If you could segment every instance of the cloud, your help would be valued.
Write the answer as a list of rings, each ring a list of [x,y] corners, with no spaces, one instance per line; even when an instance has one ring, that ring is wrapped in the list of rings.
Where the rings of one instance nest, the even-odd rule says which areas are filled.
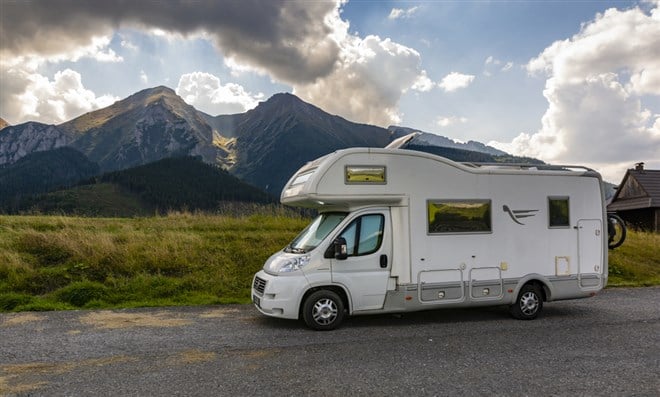
[[[200,110],[212,115],[241,113],[253,108],[258,105],[259,100],[263,99],[263,94],[261,93],[255,95],[248,92],[241,86],[237,84],[230,83],[222,85],[219,78],[211,74],[200,72],[192,72],[194,73],[185,74],[180,77],[176,92],[189,104]]]
[[[427,75],[426,71],[421,71],[415,80],[411,88],[412,89],[421,92],[427,92],[434,88],[437,84],[432,81]]]
[[[12,70],[10,76],[25,85],[25,90],[15,96],[3,106],[3,111],[19,120],[27,119],[49,123],[61,123],[86,112],[108,106],[115,102],[118,98],[108,95],[97,97],[94,93],[83,86],[80,74],[70,69],[56,72],[52,81],[39,73],[29,73],[18,70]]]
[[[418,52],[410,48],[377,36],[370,35],[362,39],[355,36],[347,36],[341,45],[342,51],[336,68],[331,74],[311,84],[294,84],[294,93],[304,100],[311,102],[332,113],[339,114],[351,120],[385,126],[400,122],[397,105],[402,94],[414,86],[418,89],[424,89],[429,81],[424,71],[420,69],[421,58]]]
[[[52,124],[61,122],[80,115],[81,113],[111,104],[118,98],[108,95],[98,96],[83,86],[80,74],[70,69],[58,71],[54,76],[54,81],[38,72],[42,66],[67,61],[75,62],[83,58],[93,59],[99,62],[122,62],[123,58],[109,48],[110,38],[103,36],[94,36],[86,46],[71,49],[68,53],[27,54],[14,57],[0,57],[0,75],[2,79],[2,89],[0,89],[0,115],[14,124],[29,120]]]
[[[656,50],[660,47],[660,11],[656,8],[647,13],[638,8],[621,11],[611,8],[583,26],[580,32],[569,39],[555,42],[527,64],[529,73],[548,75],[543,96],[548,100],[548,107],[542,119],[542,128],[534,133],[522,133],[509,143],[493,142],[489,144],[515,154],[535,156],[550,162],[566,162],[598,165],[619,164],[624,167],[616,171],[622,175],[625,169],[624,165],[630,166],[636,162],[660,158],[660,109],[648,108],[659,102],[648,101],[646,96],[657,98],[660,94],[660,59]],[[617,179],[616,175],[605,175],[611,180]]]
[[[515,65],[515,63],[511,61],[506,62],[506,63],[501,60],[497,59],[492,56],[488,56],[484,63],[484,68],[483,75],[488,77],[493,76],[494,72],[507,72],[511,70]]]
[[[141,70],[140,73],[140,79],[143,84],[147,85],[149,80],[148,76],[144,70]]]
[[[474,75],[469,75],[463,74],[456,72],[452,72],[444,77],[438,85],[440,87],[446,92],[453,92],[459,89],[465,88],[471,84],[474,81],[475,77]]]
[[[417,6],[409,8],[405,10],[397,8],[393,8],[390,13],[388,17],[388,19],[392,20],[408,18],[412,17],[419,9],[419,8],[420,7]]]
[[[416,50],[377,36],[360,37],[349,32],[349,23],[341,19],[340,8],[345,0],[324,1],[252,0],[222,2],[204,1],[179,1],[159,2],[125,1],[119,5],[115,2],[93,2],[85,0],[33,0],[29,2],[3,2],[3,11],[0,15],[0,59],[16,60],[40,57],[51,62],[74,59],[81,48],[97,48],[98,60],[108,61],[121,59],[106,46],[99,44],[97,37],[109,37],[118,29],[136,29],[171,37],[203,38],[212,42],[234,75],[249,72],[269,76],[276,82],[290,84],[297,95],[327,110],[355,121],[386,125],[399,121],[398,103],[403,93],[411,89],[426,91],[436,86],[420,67],[422,59]],[[128,50],[136,48],[131,42],[123,38],[119,45]],[[235,87],[234,97],[249,98],[251,94],[243,94]],[[414,7],[403,12],[410,16],[418,10]],[[194,98],[216,98],[207,93]],[[250,106],[240,100],[235,106]],[[210,107],[215,99],[208,99]]]
[[[468,119],[464,117],[452,116],[442,116],[437,118],[436,123],[438,126],[443,127],[447,127],[453,125],[460,124],[464,124],[468,122]]]
[[[331,72],[340,49],[332,36],[333,27],[329,23],[330,16],[339,6],[339,2],[304,2],[281,0],[244,0],[218,3],[213,1],[195,2],[180,1],[160,2],[125,1],[120,3],[79,0],[34,0],[29,2],[3,2],[3,11],[0,15],[0,57],[12,57],[34,54],[45,56],[68,53],[91,44],[95,36],[106,36],[119,27],[154,29],[189,36],[204,31],[224,55],[269,71],[273,76],[284,81],[305,81],[310,82]]]

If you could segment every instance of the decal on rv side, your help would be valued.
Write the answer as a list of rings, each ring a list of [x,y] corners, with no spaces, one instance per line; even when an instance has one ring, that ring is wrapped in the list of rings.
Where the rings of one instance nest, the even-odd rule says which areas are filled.
[[[526,225],[520,221],[520,219],[535,216],[536,214],[539,210],[512,210],[506,205],[503,206],[503,211],[508,213],[512,220],[516,223],[522,225]]]

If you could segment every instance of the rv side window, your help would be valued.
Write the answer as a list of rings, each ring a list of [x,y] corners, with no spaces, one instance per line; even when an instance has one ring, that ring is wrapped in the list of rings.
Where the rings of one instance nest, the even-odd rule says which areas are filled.
[[[345,238],[347,243],[347,251],[349,256],[358,256],[367,255],[375,252],[380,248],[383,238],[384,220],[384,216],[380,214],[372,214],[362,216],[353,221],[342,233],[340,237]]]
[[[430,200],[427,202],[428,220],[428,234],[455,233],[488,233],[492,231],[491,224],[491,200],[467,200]]]
[[[569,208],[569,197],[549,197],[548,201],[549,203],[549,227],[554,228],[570,227]]]

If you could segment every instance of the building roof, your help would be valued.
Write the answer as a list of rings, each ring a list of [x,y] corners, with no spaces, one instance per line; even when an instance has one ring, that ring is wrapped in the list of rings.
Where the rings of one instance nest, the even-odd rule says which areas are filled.
[[[634,169],[629,169],[626,173],[619,187],[608,206],[608,210],[615,211],[660,207],[660,170],[646,170],[641,167]]]

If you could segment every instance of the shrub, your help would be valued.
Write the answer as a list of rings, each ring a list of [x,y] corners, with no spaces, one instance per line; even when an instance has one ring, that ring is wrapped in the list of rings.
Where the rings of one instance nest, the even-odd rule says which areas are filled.
[[[32,299],[32,296],[24,294],[10,292],[8,293],[0,294],[0,310],[6,311],[10,311],[14,309],[19,306],[25,305],[31,303]]]
[[[77,307],[82,307],[92,300],[101,300],[108,295],[108,289],[102,284],[90,281],[78,281],[80,282],[75,282],[55,292],[55,295],[59,301],[71,304]]]

